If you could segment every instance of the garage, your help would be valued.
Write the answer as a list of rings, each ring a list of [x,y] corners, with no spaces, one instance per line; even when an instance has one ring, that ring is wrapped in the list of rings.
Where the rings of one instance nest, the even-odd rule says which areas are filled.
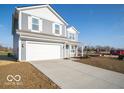
[[[37,42],[31,41],[27,41],[26,44],[26,60],[29,61],[44,60],[57,59],[62,58],[62,52],[63,54],[62,50],[63,52],[62,48],[62,44],[52,43]]]

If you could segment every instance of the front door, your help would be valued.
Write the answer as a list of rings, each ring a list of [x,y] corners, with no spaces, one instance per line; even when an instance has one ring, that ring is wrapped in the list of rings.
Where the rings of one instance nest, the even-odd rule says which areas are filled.
[[[70,56],[70,52],[69,45],[66,45],[66,58],[69,58]]]

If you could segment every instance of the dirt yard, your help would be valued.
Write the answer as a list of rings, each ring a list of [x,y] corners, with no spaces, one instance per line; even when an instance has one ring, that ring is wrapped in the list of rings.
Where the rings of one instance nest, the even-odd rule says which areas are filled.
[[[99,57],[92,57],[85,59],[80,59],[76,61],[78,62],[90,65],[98,67],[105,69],[106,69],[118,72],[123,73],[124,73],[124,61],[120,60],[116,59],[118,58],[113,58]]]
[[[25,62],[17,62],[13,60],[10,58],[4,56],[0,56],[0,88],[35,88],[54,89],[59,88],[56,84],[49,79],[49,78],[39,71],[29,63]],[[14,79],[18,80],[20,81],[16,81],[12,78],[16,78]],[[12,75],[10,76],[9,77],[8,75]],[[10,81],[8,81],[9,78]],[[7,77],[8,76],[8,79],[7,78]]]

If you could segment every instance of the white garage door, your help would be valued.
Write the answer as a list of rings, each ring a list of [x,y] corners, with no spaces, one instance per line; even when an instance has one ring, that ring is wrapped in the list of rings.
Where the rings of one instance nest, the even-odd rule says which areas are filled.
[[[57,59],[59,59],[61,55],[61,51],[60,48],[61,50],[61,45],[57,44],[49,44],[45,43],[31,42],[27,42],[26,49],[26,59],[27,61],[42,60]]]

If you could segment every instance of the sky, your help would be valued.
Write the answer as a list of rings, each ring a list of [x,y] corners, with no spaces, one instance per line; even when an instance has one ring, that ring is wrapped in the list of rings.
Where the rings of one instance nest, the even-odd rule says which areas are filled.
[[[98,45],[103,46],[109,46],[117,48],[124,48],[124,5],[108,5],[110,4],[104,5],[96,5],[88,4],[82,5],[84,4],[74,5],[69,4],[63,5],[59,4],[57,5],[51,5],[55,11],[63,17],[68,24],[73,26],[80,32],[79,37],[79,41],[86,45],[94,46]],[[14,8],[18,6],[28,6],[26,5],[20,5],[14,4],[16,5],[0,5],[0,44],[1,44],[8,47],[12,47],[13,43],[12,32],[11,34],[12,26],[12,13],[14,12]]]

